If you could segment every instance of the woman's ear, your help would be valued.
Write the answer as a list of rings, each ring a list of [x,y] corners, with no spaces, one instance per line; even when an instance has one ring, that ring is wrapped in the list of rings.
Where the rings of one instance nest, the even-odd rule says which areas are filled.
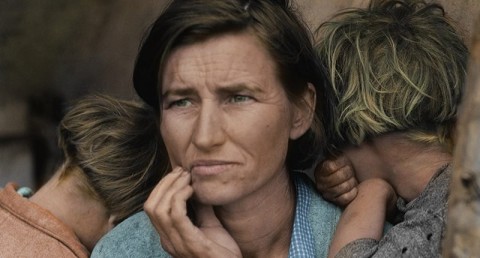
[[[312,83],[308,83],[307,90],[303,94],[300,102],[294,105],[294,111],[291,130],[290,133],[290,139],[294,140],[300,137],[311,127],[315,113],[316,97],[316,90]]]

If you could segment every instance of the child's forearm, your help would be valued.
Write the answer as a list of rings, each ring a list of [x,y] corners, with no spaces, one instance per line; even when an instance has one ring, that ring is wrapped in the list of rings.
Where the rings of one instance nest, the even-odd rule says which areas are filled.
[[[392,206],[397,198],[393,189],[388,183],[381,179],[369,179],[359,184],[358,189],[358,193],[356,197],[346,208],[342,214],[329,250],[329,257],[333,257],[345,246],[354,240],[366,238],[378,240],[382,237],[386,215],[388,211]]]

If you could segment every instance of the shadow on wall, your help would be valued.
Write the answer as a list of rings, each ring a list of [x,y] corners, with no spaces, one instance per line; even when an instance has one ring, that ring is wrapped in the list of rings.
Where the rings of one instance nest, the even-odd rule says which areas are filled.
[[[150,0],[141,1],[119,0],[52,0],[48,1],[26,0],[0,0],[0,187],[11,181],[15,181],[19,184],[36,188],[54,171],[59,159],[59,152],[57,145],[56,127],[64,111],[65,104],[83,95],[90,93],[103,93],[119,97],[131,99],[135,97],[131,82],[132,69],[140,41],[147,27],[160,12],[166,1]]]
[[[47,92],[37,93],[29,97],[26,101],[4,102],[1,107],[3,111],[0,115],[1,126],[0,135],[0,183],[2,186],[11,181],[23,186],[28,186],[36,189],[44,183],[51,175],[59,164],[62,158],[62,154],[57,145],[57,139],[56,128],[63,115],[64,98],[54,92],[49,91]]]

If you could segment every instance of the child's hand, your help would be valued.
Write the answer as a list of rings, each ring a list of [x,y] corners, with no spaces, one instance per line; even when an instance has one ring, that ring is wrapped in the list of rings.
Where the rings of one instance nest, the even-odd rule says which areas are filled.
[[[357,187],[358,183],[355,177],[353,166],[348,158],[341,154],[340,156],[323,161],[315,170],[315,179],[317,188],[324,198],[340,206],[347,206],[356,196],[358,191]]]
[[[161,243],[164,250],[174,257],[241,257],[241,253],[239,247],[217,218],[211,206],[198,206],[194,208],[198,225],[193,224],[187,214],[187,200],[193,195],[193,189],[190,184],[191,178],[190,173],[179,167],[177,167],[162,179],[154,189],[145,203],[144,209],[160,236]]]

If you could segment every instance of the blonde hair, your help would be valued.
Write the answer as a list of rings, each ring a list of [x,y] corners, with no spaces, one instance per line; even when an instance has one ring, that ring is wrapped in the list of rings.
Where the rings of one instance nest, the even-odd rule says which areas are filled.
[[[65,168],[62,177],[81,173],[79,185],[94,198],[101,200],[110,213],[115,215],[117,219],[115,223],[119,223],[132,214],[141,210],[144,202],[153,188],[168,169],[168,159],[165,151],[160,147],[162,146],[154,111],[149,107],[134,102],[115,99],[111,97],[97,95],[84,98],[71,107],[62,120],[59,127],[59,144],[65,155]]]
[[[405,131],[412,140],[428,143],[440,143],[451,151],[452,131],[464,85],[468,50],[457,33],[440,5],[427,3],[422,1],[373,1],[367,9],[350,9],[338,14],[331,20],[321,25],[316,32],[320,39],[316,47],[319,55],[328,71],[334,103],[331,108],[331,125],[328,134],[334,148],[349,144],[359,144],[367,138],[395,131]]]

